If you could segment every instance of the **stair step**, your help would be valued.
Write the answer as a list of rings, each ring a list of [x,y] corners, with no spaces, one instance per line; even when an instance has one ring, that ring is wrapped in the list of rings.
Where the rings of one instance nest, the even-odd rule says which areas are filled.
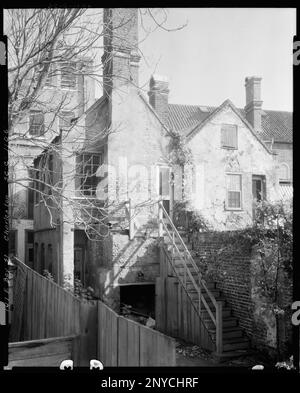
[[[223,325],[223,339],[225,340],[229,338],[240,338],[244,337],[242,329],[241,329],[238,327],[234,327],[228,326],[230,327],[224,327]],[[214,338],[216,334],[215,330],[212,329],[211,328],[210,333],[212,336]]]
[[[237,350],[242,349],[248,349],[250,348],[250,344],[248,339],[243,340],[239,341],[233,341],[228,343],[227,340],[224,339],[223,346],[223,350],[224,352]]]
[[[236,318],[231,316],[229,317],[224,317],[222,323],[223,323],[223,327],[236,327],[238,326],[238,322]],[[205,319],[204,317],[204,321],[206,325],[209,330],[215,329],[215,326],[212,320],[211,322],[211,319]]]
[[[216,289],[215,284],[214,282],[210,281],[205,283],[207,288],[210,290],[212,290]],[[187,290],[195,288],[194,287],[194,286],[191,282],[187,282]]]

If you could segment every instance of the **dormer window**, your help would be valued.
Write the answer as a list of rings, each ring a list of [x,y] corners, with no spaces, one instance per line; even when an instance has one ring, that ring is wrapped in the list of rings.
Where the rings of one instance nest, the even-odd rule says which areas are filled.
[[[237,149],[238,147],[238,142],[237,127],[238,126],[234,125],[223,124],[221,128],[221,146],[222,148],[231,149]]]

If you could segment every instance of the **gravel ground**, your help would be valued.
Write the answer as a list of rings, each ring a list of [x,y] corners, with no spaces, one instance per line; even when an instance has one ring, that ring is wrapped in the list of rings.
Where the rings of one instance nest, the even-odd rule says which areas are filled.
[[[227,367],[231,366],[236,367],[251,367],[255,365],[261,364],[265,366],[270,366],[266,359],[259,355],[254,355],[242,356],[234,359],[230,359],[225,361],[221,363],[217,363],[216,361],[210,353],[202,349],[196,345],[190,344],[183,341],[177,340],[176,349],[176,354],[177,366],[182,367],[214,367],[218,366]]]

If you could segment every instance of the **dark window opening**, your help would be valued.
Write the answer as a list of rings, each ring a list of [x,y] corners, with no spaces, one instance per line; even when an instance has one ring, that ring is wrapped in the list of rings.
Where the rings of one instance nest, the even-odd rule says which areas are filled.
[[[42,274],[45,269],[45,248],[44,243],[41,244],[40,261],[40,273]]]
[[[25,235],[25,248],[26,252],[25,257],[25,261],[26,265],[33,269],[34,265],[34,231],[32,230],[26,230]]]
[[[17,255],[17,230],[10,230],[9,233],[9,239],[8,243],[9,249],[9,255]]]
[[[120,306],[126,305],[130,305],[132,311],[134,315],[148,317],[155,319],[155,284],[150,284],[146,285],[140,284],[142,285],[128,285],[120,286]]]
[[[29,130],[29,134],[33,136],[40,136],[44,134],[44,114],[41,112],[37,111],[33,111],[30,113]]]
[[[99,167],[102,163],[102,158],[101,154],[93,154],[83,153],[85,154],[78,155],[76,159],[77,162],[76,167],[76,171],[79,184],[79,190],[82,195],[87,196],[92,196],[92,197],[96,196],[96,191],[99,180],[97,175],[97,171]]]

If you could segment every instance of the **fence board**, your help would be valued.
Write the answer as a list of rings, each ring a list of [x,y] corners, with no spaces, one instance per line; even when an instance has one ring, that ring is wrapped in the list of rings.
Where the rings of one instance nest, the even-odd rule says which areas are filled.
[[[105,366],[156,366],[160,365],[165,366],[175,366],[175,342],[173,338],[168,337],[157,331],[144,326],[121,316],[119,316],[112,310],[101,302],[98,302],[98,319],[99,323],[98,334],[98,359],[102,361]],[[111,328],[104,328],[106,326]]]
[[[62,360],[76,358],[75,347],[78,336],[70,336],[68,337],[59,337],[47,339],[9,343],[9,362],[6,368],[10,369],[15,366],[23,366],[32,367],[36,366],[41,367],[45,366],[48,367],[59,367]]]

